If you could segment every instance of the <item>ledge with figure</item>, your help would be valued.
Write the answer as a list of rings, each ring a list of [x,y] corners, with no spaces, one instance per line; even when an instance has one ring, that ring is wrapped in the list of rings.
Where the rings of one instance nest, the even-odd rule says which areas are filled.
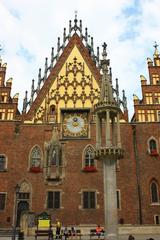
[[[58,133],[57,129],[54,129],[52,133],[52,137],[50,141],[49,142],[45,142],[45,177],[47,181],[54,182],[60,181],[63,179],[64,175],[64,167],[63,150],[63,146],[60,142],[59,140]]]

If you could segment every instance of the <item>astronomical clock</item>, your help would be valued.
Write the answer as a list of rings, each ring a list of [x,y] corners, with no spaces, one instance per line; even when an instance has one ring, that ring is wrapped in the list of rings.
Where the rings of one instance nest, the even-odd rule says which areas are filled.
[[[62,134],[63,138],[88,138],[88,112],[86,111],[66,111],[62,113]]]

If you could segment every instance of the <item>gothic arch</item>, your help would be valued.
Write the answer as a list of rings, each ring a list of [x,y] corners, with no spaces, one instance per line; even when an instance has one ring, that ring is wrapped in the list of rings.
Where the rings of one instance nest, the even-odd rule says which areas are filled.
[[[87,144],[83,150],[82,157],[82,167],[90,166],[94,166],[96,165],[95,156],[95,148],[90,144],[88,144],[88,146]]]
[[[159,185],[156,179],[154,177],[150,182],[150,199],[152,204],[160,203],[159,202]]]
[[[37,166],[38,164],[38,158],[39,160],[39,167],[42,167],[43,153],[43,152],[40,146],[36,144],[30,149],[28,163],[29,169],[32,165],[32,159],[33,161],[32,156],[33,153],[34,155],[33,151],[36,150],[35,154],[37,155]]]
[[[158,154],[158,140],[153,136],[151,136],[147,141],[148,153],[151,154],[153,149],[155,149],[157,152]]]

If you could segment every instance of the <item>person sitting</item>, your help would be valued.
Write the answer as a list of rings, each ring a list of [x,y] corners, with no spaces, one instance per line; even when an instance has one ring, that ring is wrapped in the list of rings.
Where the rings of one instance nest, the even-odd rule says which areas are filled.
[[[101,234],[103,231],[102,227],[99,225],[96,227],[96,234],[99,238],[101,235]]]

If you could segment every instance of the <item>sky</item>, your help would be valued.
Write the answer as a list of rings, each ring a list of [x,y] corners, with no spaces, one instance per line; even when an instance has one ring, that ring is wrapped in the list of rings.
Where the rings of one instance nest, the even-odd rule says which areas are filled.
[[[159,15],[160,4],[160,0],[80,0],[4,0],[0,0],[0,44],[2,48],[1,55],[3,62],[7,62],[7,69],[6,80],[12,76],[13,82],[11,95],[13,96],[19,92],[19,110],[22,111],[22,103],[26,89],[30,93],[32,79],[35,79],[35,85],[37,85],[38,77],[38,69],[41,68],[43,73],[44,69],[44,64],[46,56],[50,59],[51,47],[57,47],[57,37],[63,37],[63,28],[66,27],[68,31],[69,20],[74,20],[75,10],[79,12],[77,14],[78,20],[82,19],[83,33],[87,26],[89,35],[93,37],[95,50],[98,45],[102,51],[102,43],[107,42],[107,50],[112,69],[113,79],[113,84],[116,77],[119,81],[120,91],[125,90],[127,98],[130,119],[132,117],[133,111],[133,94],[136,94],[141,100],[141,89],[140,76],[142,73],[148,80],[147,61],[147,57],[153,58],[154,48],[153,46],[155,42],[160,43],[160,13]]]

